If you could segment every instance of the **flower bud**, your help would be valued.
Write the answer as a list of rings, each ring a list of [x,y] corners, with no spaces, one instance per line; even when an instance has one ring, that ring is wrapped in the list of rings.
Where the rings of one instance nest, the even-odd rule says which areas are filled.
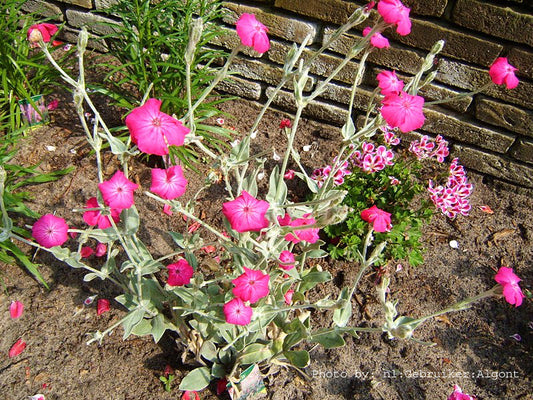
[[[197,45],[200,41],[203,30],[203,21],[200,17],[192,20],[193,21],[189,30],[189,40],[187,48],[185,54],[185,59],[188,64],[192,64]]]
[[[79,34],[78,39],[78,51],[82,54],[85,50],[87,46],[88,40],[88,33],[86,27],[83,27]]]

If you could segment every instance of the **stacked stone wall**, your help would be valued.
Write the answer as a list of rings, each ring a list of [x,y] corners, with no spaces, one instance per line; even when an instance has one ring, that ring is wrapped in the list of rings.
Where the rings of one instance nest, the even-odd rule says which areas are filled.
[[[441,133],[452,145],[452,157],[458,157],[466,167],[496,178],[533,189],[533,3],[529,0],[403,0],[411,8],[412,32],[407,36],[399,36],[392,29],[385,32],[391,43],[391,48],[373,52],[369,58],[361,90],[356,97],[355,109],[363,111],[377,83],[374,76],[383,69],[394,69],[404,79],[414,75],[425,55],[437,40],[444,39],[447,43],[438,58],[438,73],[434,82],[422,91],[427,100],[438,100],[466,92],[483,85],[489,80],[487,69],[497,57],[507,57],[510,63],[518,68],[519,86],[511,92],[502,87],[492,86],[475,95],[469,95],[448,104],[430,106],[426,113],[427,121],[419,133],[434,136]],[[233,66],[235,79],[222,85],[224,90],[252,100],[265,100],[281,76],[285,55],[293,42],[301,43],[308,34],[312,38],[311,48],[319,48],[329,36],[354,10],[366,2],[337,0],[256,0],[243,2],[227,1],[228,16],[224,21],[228,33],[219,37],[215,45],[232,48],[238,41],[232,26],[242,12],[254,13],[260,21],[269,27],[272,49],[261,56],[248,51]],[[115,0],[65,0],[61,1],[27,0],[26,10],[39,10],[41,14],[66,23],[65,39],[75,41],[76,30],[85,24],[94,35],[104,35],[109,28],[101,22],[110,20],[100,12]],[[351,82],[358,65],[356,60],[347,65],[319,98],[308,108],[307,117],[336,125],[342,124],[346,116]],[[314,78],[307,89],[312,89],[317,79],[327,76],[341,60],[353,41],[360,37],[363,25],[345,35],[314,63],[311,73]],[[279,108],[289,110],[293,107],[288,89],[273,103]],[[92,42],[97,49],[105,51],[100,42]]]

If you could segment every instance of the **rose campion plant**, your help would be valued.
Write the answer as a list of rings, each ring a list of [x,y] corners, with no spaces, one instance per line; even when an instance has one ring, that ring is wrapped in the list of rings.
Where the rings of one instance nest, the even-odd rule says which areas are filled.
[[[265,154],[254,154],[252,143],[259,122],[270,103],[266,104],[250,131],[226,153],[214,154],[180,121],[160,111],[161,100],[150,99],[129,113],[126,122],[134,146],[117,142],[91,101],[78,102],[77,107],[89,106],[95,116],[93,130],[84,125],[89,142],[96,154],[99,183],[94,184],[108,210],[92,201],[81,212],[97,211],[87,216],[90,229],[70,229],[77,236],[78,250],[65,246],[68,228],[66,221],[49,213],[34,224],[33,236],[42,247],[73,267],[86,269],[85,282],[98,278],[110,281],[123,292],[113,299],[129,311],[124,317],[103,332],[94,332],[89,342],[100,342],[121,324],[125,337],[151,335],[157,343],[166,331],[174,331],[184,351],[182,360],[196,365],[181,381],[179,389],[189,394],[207,387],[212,380],[227,380],[231,386],[238,386],[240,372],[250,365],[276,363],[302,369],[310,364],[310,354],[301,343],[322,344],[326,349],[345,345],[345,335],[357,336],[361,332],[386,333],[390,338],[411,339],[417,327],[428,319],[446,312],[462,310],[474,301],[503,294],[518,303],[517,278],[505,271],[497,277],[501,285],[430,315],[416,319],[399,315],[395,301],[388,300],[390,278],[385,275],[376,291],[384,318],[380,326],[359,325],[352,314],[354,296],[360,280],[382,255],[386,242],[375,244],[373,232],[387,232],[391,227],[390,214],[376,207],[368,209],[361,215],[369,224],[363,247],[354,265],[358,270],[355,279],[340,290],[336,299],[328,295],[318,299],[312,289],[334,278],[319,263],[328,254],[321,248],[320,229],[343,220],[349,210],[341,204],[346,193],[335,185],[351,172],[346,167],[357,151],[355,145],[374,135],[386,124],[389,132],[408,132],[424,125],[424,99],[416,94],[419,88],[416,81],[409,82],[409,91],[390,73],[384,89],[381,111],[369,117],[363,128],[356,129],[349,113],[342,131],[339,153],[321,174],[321,185],[317,184],[302,165],[295,145],[299,118],[309,102],[321,93],[325,81],[318,83],[312,93],[307,93],[308,72],[321,52],[307,57],[306,40],[289,54],[279,86],[270,96],[275,97],[288,81],[293,82],[296,111],[294,117],[280,125],[287,143],[264,186],[258,185],[259,175],[265,173]],[[135,204],[134,193],[140,186],[127,179],[128,159],[139,153],[167,156],[171,145],[193,147],[212,159],[213,174],[208,174],[206,185],[224,185],[225,195],[218,220],[205,221],[195,209],[197,196],[205,187],[185,201],[186,180],[180,167],[174,166],[153,170],[150,191],[143,192],[146,198],[162,205],[165,213],[186,221],[186,228],[167,233],[173,242],[174,252],[156,258],[137,233],[144,228]],[[238,18],[236,30],[242,44],[262,53],[269,49],[268,30],[250,13]],[[373,30],[390,24],[401,36],[410,32],[409,9],[397,0],[381,0],[378,4],[379,17]],[[109,180],[104,180],[101,162],[101,140],[106,140],[123,165]],[[345,32],[363,23],[369,16],[371,7],[360,7],[324,44],[325,50]],[[356,43],[331,77],[359,54],[363,65],[368,51],[375,51],[368,35]],[[367,143],[366,149],[371,158],[365,164],[386,164],[393,159],[389,149]],[[309,199],[297,201],[287,187],[286,179],[301,178],[309,190]],[[460,200],[470,190],[456,162],[450,172]],[[95,242],[106,246],[106,259],[82,258],[83,247],[93,248]],[[329,311],[332,323],[324,327],[315,327],[310,310]],[[90,99],[83,85],[63,71],[65,80],[86,100]],[[433,67],[432,60],[442,47],[440,43],[421,65],[420,77]],[[82,56],[88,39],[87,31],[82,29],[77,50]],[[184,119],[194,128],[193,105]],[[222,80],[229,69],[224,65],[213,82]],[[198,97],[206,99],[214,88],[212,84]],[[103,229],[99,222],[102,215],[112,226]],[[189,63],[195,47],[191,45],[184,60]],[[195,36],[203,24],[194,23],[191,36]],[[362,82],[362,67],[353,79],[355,83]],[[115,221],[113,210],[121,210],[119,220]],[[42,50],[51,61],[53,59],[45,45]],[[185,90],[188,104],[193,104],[189,91]],[[288,169],[289,161],[294,162],[294,172]]]

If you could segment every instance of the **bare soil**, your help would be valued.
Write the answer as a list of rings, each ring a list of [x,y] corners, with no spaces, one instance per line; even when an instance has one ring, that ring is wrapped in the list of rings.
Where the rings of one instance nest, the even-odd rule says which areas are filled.
[[[0,399],[17,400],[42,392],[48,400],[65,399],[132,399],[179,399],[178,383],[191,366],[180,364],[180,353],[171,335],[166,334],[158,345],[149,338],[133,338],[123,341],[120,327],[100,345],[86,345],[86,333],[105,329],[125,314],[119,303],[111,301],[111,311],[97,316],[95,303],[84,307],[83,300],[92,295],[110,299],[119,294],[111,284],[99,281],[83,282],[83,273],[57,261],[49,254],[27,250],[42,265],[40,269],[50,287],[50,291],[39,285],[20,266],[0,265],[0,277],[4,286],[0,301]],[[347,346],[337,349],[311,348],[311,365],[305,369],[306,377],[292,369],[272,368],[266,379],[269,399],[446,399],[455,383],[479,399],[532,399],[533,359],[533,304],[529,298],[516,310],[502,299],[485,299],[470,309],[428,322],[414,333],[418,340],[436,343],[431,347],[411,341],[391,340],[380,334],[363,334],[360,339],[346,338]],[[508,185],[502,185],[469,171],[468,175],[475,187],[471,215],[451,222],[439,213],[425,230],[423,244],[427,250],[424,264],[418,268],[405,267],[392,275],[391,297],[399,300],[398,310],[403,314],[418,317],[438,310],[461,299],[491,288],[495,283],[493,278],[500,265],[511,266],[522,279],[522,289],[532,291],[533,275],[533,200],[527,193]],[[84,135],[67,103],[68,95],[61,108],[51,113],[55,122],[31,132],[20,144],[17,162],[26,165],[42,162],[40,167],[44,172],[75,165],[76,170],[59,181],[30,188],[35,198],[29,205],[39,213],[55,212],[67,220],[71,226],[83,226],[82,215],[71,210],[82,207],[96,192],[95,161],[84,141]],[[141,192],[150,188],[150,171],[145,162],[133,161],[130,174],[141,186],[136,195],[136,203],[142,218],[142,237],[156,255],[163,254],[172,247],[164,231],[184,229],[181,216],[168,217]],[[311,150],[302,153],[303,163],[311,169],[331,161],[341,136],[337,128],[303,120],[297,146],[311,145]],[[377,326],[384,319],[375,296],[375,274],[369,274],[364,280],[354,305],[353,322]],[[326,258],[319,263],[334,276],[333,283],[318,288],[318,294],[337,294],[340,288],[354,280],[356,265]],[[264,119],[254,143],[257,149],[265,150],[275,146],[278,153],[282,152],[283,140],[278,127],[282,113],[272,112]],[[237,135],[250,127],[257,112],[255,104],[235,100],[222,107],[235,118],[226,118],[226,125],[235,127]],[[213,190],[200,199],[197,206],[211,220],[220,221],[220,204],[224,199],[222,190]],[[166,393],[159,379],[167,363],[175,368],[177,377],[171,393]],[[12,299],[24,303],[25,311],[21,319],[11,320],[8,309]],[[10,360],[7,355],[10,348],[21,337],[28,343],[24,353]],[[204,178],[187,170],[190,192],[198,188]],[[331,315],[316,313],[312,316],[317,324],[329,327]],[[118,166],[111,157],[105,157],[106,173],[110,176]],[[216,390],[213,384],[201,394],[201,398],[216,399]],[[487,204],[495,212],[489,215],[478,208]],[[458,241],[458,249],[450,248],[451,239]],[[520,334],[521,341],[511,337]]]

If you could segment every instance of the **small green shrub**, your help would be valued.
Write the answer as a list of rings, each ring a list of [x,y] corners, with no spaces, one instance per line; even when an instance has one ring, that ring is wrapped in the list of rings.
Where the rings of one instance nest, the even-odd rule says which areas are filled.
[[[358,259],[357,253],[362,251],[365,234],[368,229],[368,223],[361,218],[361,211],[375,205],[380,209],[391,213],[392,229],[388,232],[374,232],[374,243],[378,244],[387,241],[387,246],[375,265],[382,265],[391,259],[400,260],[407,259],[410,265],[415,266],[420,265],[423,261],[422,254],[423,250],[420,242],[422,226],[430,220],[433,214],[433,208],[430,201],[418,195],[426,191],[425,187],[419,183],[417,176],[421,168],[421,164],[400,156],[393,165],[388,166],[380,171],[369,173],[355,167],[350,175],[344,176],[344,182],[339,188],[348,192],[342,203],[351,209],[346,220],[339,224],[328,226],[324,228],[325,233],[332,239],[328,246],[328,250],[331,256],[336,259],[343,258],[349,260]]]

